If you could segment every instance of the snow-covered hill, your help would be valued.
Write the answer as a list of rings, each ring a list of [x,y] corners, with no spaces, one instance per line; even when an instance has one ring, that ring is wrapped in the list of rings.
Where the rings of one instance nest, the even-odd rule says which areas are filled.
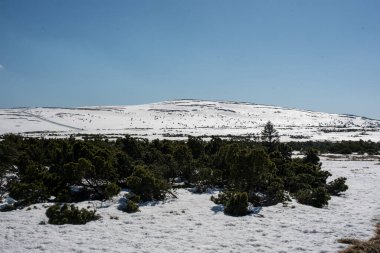
[[[159,138],[185,138],[189,135],[200,136],[209,136],[213,135],[224,136],[228,135],[258,137],[266,121],[271,121],[279,132],[282,141],[327,140],[337,141],[342,140],[365,140],[380,141],[380,121],[357,116],[333,114],[246,103],[194,100],[178,100],[141,105],[129,106],[98,106],[74,108],[32,108],[0,109],[0,134],[11,133],[18,133],[29,136],[64,137],[74,134],[104,134],[110,137],[122,136],[126,134],[152,139]]]

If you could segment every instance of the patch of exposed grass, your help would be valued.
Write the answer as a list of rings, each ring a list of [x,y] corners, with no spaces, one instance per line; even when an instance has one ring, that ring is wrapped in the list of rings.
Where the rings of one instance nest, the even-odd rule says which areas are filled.
[[[376,235],[367,241],[364,241],[355,239],[351,239],[347,238],[338,240],[338,242],[346,244],[352,244],[349,247],[339,252],[342,253],[380,253],[380,224],[379,222],[376,226]]]

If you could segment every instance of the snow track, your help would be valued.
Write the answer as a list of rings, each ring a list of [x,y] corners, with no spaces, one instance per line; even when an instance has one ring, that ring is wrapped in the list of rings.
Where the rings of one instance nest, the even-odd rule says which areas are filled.
[[[44,118],[38,115],[36,115],[27,111],[29,110],[27,109],[23,110],[22,113],[25,113],[27,115],[35,118],[48,123],[52,123],[51,124],[63,127],[73,130],[79,131],[83,131],[84,129],[79,128],[75,127],[60,123],[47,119]]]

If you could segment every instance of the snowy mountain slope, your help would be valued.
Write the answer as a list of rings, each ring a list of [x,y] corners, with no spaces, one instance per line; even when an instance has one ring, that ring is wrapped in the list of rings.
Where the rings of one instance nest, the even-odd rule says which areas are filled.
[[[380,141],[380,121],[357,116],[333,114],[246,103],[212,101],[190,100],[178,100],[150,104],[131,106],[100,106],[73,108],[36,108],[0,109],[0,134],[11,133],[18,133],[30,136],[67,136],[73,134],[103,134],[111,136],[122,136],[126,134],[152,139],[157,138],[184,138],[188,135],[201,136],[219,135],[223,136],[232,135],[257,137],[265,123],[270,120],[279,131],[282,141],[297,140],[365,140]]]

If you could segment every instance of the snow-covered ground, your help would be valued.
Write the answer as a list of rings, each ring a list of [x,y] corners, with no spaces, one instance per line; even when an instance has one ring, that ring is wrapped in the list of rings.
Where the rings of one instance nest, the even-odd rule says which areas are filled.
[[[113,202],[105,203],[102,208],[98,208],[98,213],[103,217],[99,220],[82,225],[42,225],[40,221],[47,221],[43,204],[35,205],[37,209],[12,211],[0,214],[0,252],[168,252],[335,252],[345,246],[336,242],[338,238],[348,237],[367,238],[372,235],[375,222],[380,220],[380,158],[374,158],[362,161],[359,156],[355,161],[351,155],[347,158],[337,157],[333,159],[326,157],[322,158],[323,168],[332,172],[335,177],[344,176],[348,178],[349,189],[343,197],[332,197],[327,208],[319,209],[292,202],[286,208],[281,204],[270,207],[264,207],[255,214],[243,217],[232,217],[224,215],[220,207],[210,201],[210,196],[216,193],[194,194],[185,189],[177,190],[178,198],[147,205],[141,207],[141,212],[133,214],[124,213],[118,210],[117,197]],[[91,206],[95,203],[100,206],[99,202],[83,202],[81,206]]]
[[[245,103],[190,100],[177,100],[150,104],[130,106],[99,106],[75,108],[34,108],[0,109],[0,134],[11,133],[19,133],[27,136],[46,137],[66,137],[72,134],[104,134],[110,137],[122,136],[126,134],[152,139],[159,138],[185,138],[189,135],[200,136],[207,136],[216,135],[225,136],[229,135],[258,137],[267,121],[272,121],[281,136],[282,141],[328,140],[332,141],[347,140],[365,140],[380,141],[380,121],[357,116],[333,114],[270,106]]]

